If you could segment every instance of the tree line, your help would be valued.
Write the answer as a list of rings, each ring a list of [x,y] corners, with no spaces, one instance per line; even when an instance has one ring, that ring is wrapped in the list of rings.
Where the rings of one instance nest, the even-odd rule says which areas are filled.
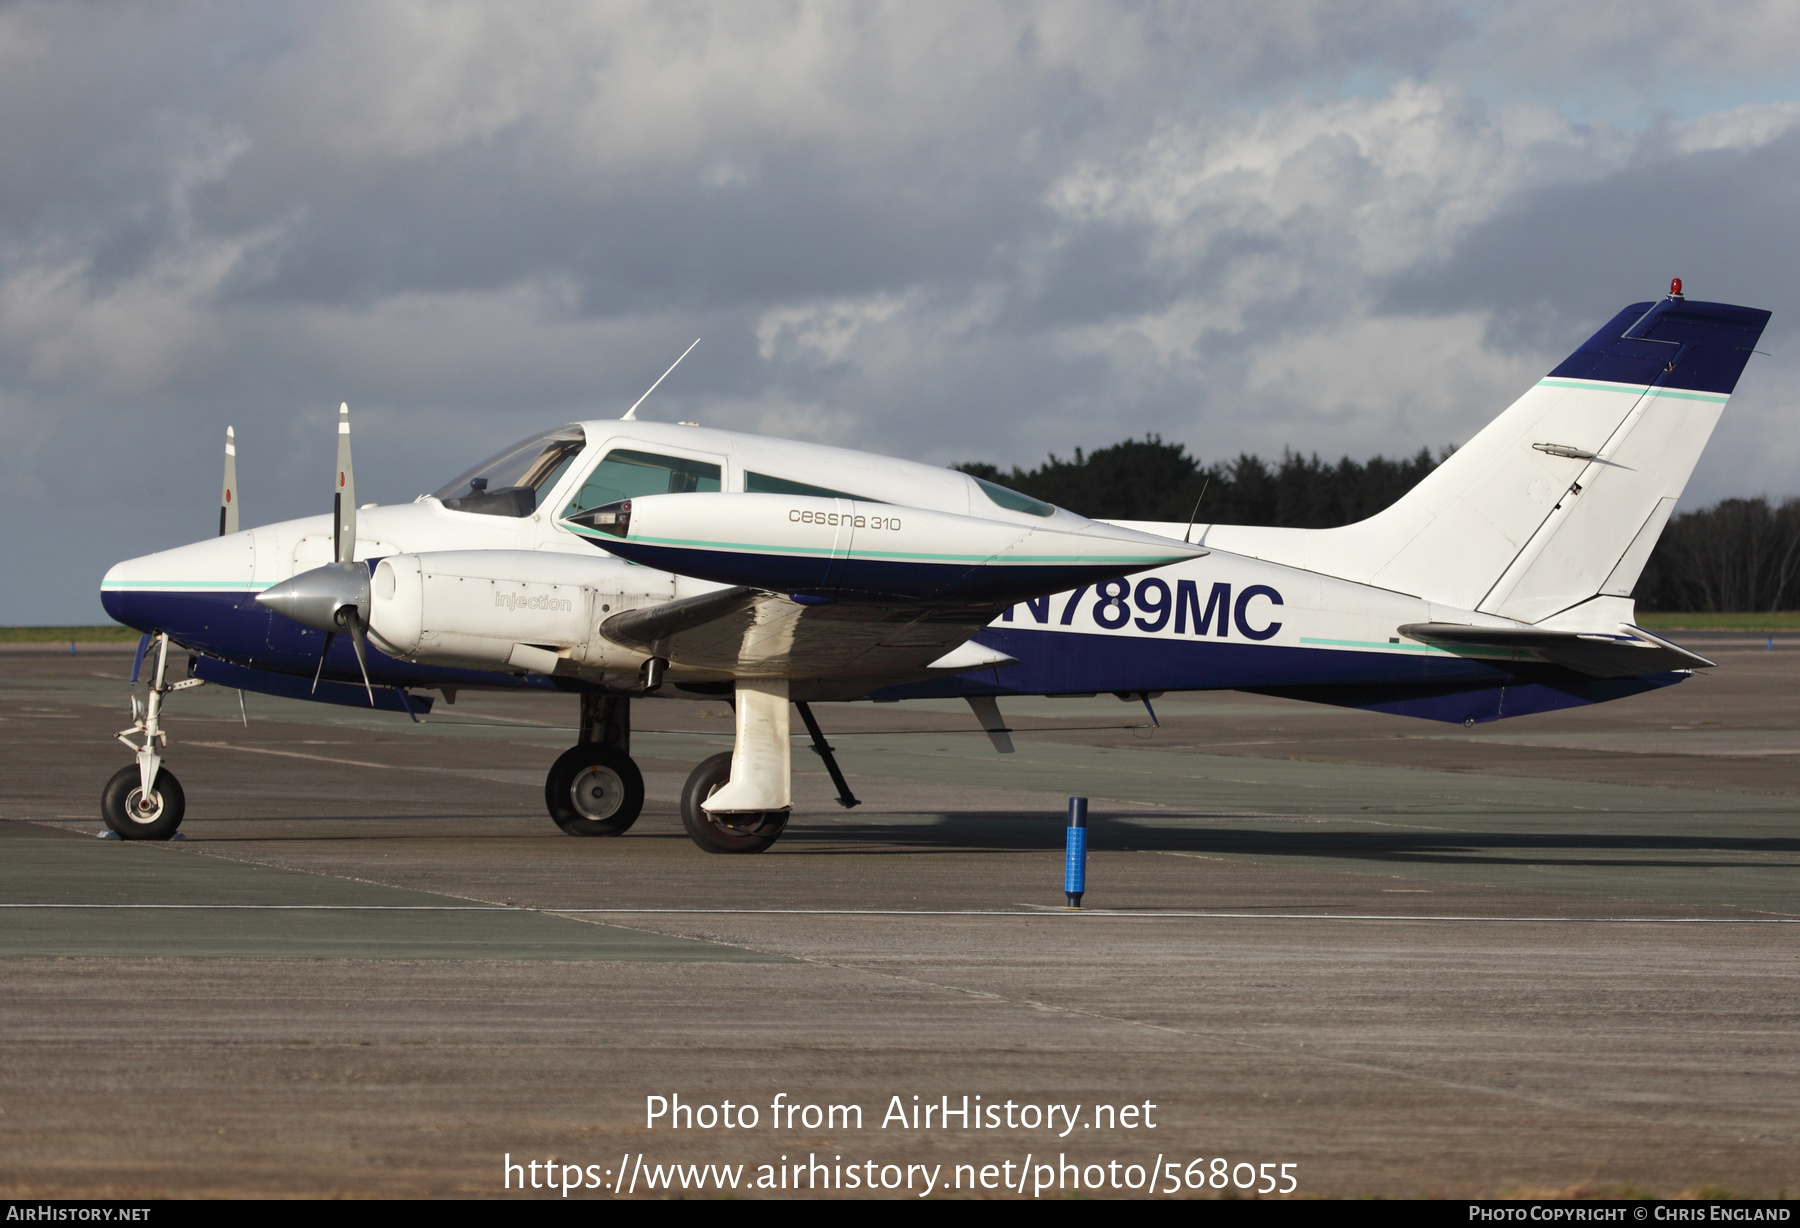
[[[1346,457],[1334,464],[1286,450],[1274,465],[1251,453],[1205,466],[1182,446],[1153,435],[1063,459],[1052,453],[1038,469],[1002,471],[993,465],[975,462],[957,468],[1092,518],[1187,521],[1199,504],[1199,522],[1311,528],[1331,527],[1363,519],[1391,504],[1433,470],[1450,449],[1436,457],[1424,449],[1410,459],[1392,460],[1379,456],[1362,463]]]
[[[1800,608],[1800,498],[1791,497],[1774,504],[1766,497],[1725,499],[1712,506],[1672,516],[1633,593],[1641,609],[1694,612],[1769,612]]]
[[[1361,520],[1388,507],[1437,467],[1453,449],[1421,450],[1409,458],[1327,461],[1286,450],[1273,464],[1251,453],[1206,464],[1179,445],[1152,435],[1064,458],[1052,454],[1037,468],[1003,470],[980,461],[961,464],[959,469],[1093,518],[1118,519],[1328,528]],[[1641,610],[1691,612],[1775,611],[1800,607],[1800,497],[1775,502],[1759,497],[1731,499],[1672,517],[1633,593]]]

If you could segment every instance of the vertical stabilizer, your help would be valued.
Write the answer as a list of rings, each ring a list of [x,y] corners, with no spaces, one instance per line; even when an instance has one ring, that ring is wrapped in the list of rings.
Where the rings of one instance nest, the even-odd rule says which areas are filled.
[[[1685,300],[1677,291],[1661,301],[1631,304],[1392,507],[1358,524],[1320,531],[1211,526],[1201,540],[1206,545],[1415,595],[1445,605],[1538,623],[1599,594],[1629,595],[1770,316],[1766,310]]]
[[[1604,441],[1585,456],[1552,456],[1565,462],[1561,489],[1548,514],[1483,597],[1479,610],[1536,623],[1598,593],[1628,596],[1704,448],[1769,317],[1769,312],[1709,303],[1690,303],[1672,294],[1620,330],[1618,318],[1539,385],[1561,385],[1569,395],[1629,406]]]

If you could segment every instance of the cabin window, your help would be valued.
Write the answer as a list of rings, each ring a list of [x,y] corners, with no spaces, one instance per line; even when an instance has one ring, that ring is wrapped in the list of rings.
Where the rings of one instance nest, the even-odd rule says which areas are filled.
[[[1042,517],[1052,516],[1056,510],[1055,506],[975,476],[975,481],[990,501],[1003,508]]]
[[[718,492],[721,488],[721,468],[719,464],[624,449],[613,449],[588,477],[563,515],[567,515],[627,499],[663,493]]]
[[[569,426],[521,441],[472,469],[433,494],[448,510],[522,518],[537,510],[539,495],[552,489],[586,445],[585,434],[581,426]]]
[[[850,499],[865,502],[878,503],[883,501],[870,499],[864,496],[755,472],[747,471],[745,475],[745,493],[768,493]]]

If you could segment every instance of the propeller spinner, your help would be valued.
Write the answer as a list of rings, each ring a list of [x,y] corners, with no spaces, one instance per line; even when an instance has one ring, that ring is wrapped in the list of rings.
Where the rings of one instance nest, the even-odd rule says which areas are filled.
[[[347,402],[339,407],[338,442],[333,501],[333,562],[299,574],[256,595],[257,602],[305,625],[326,633],[313,688],[316,692],[326,658],[337,634],[349,634],[372,707],[375,703],[367,663],[367,634],[371,595],[368,565],[355,561],[356,509]]]

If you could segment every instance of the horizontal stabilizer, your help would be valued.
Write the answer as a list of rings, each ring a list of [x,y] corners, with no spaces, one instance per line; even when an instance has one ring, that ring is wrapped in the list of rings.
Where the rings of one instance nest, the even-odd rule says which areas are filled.
[[[1634,627],[1620,635],[1545,630],[1540,628],[1475,626],[1447,623],[1417,623],[1398,627],[1400,635],[1467,657],[1548,662],[1595,678],[1623,678],[1670,671],[1712,667],[1715,663]]]

